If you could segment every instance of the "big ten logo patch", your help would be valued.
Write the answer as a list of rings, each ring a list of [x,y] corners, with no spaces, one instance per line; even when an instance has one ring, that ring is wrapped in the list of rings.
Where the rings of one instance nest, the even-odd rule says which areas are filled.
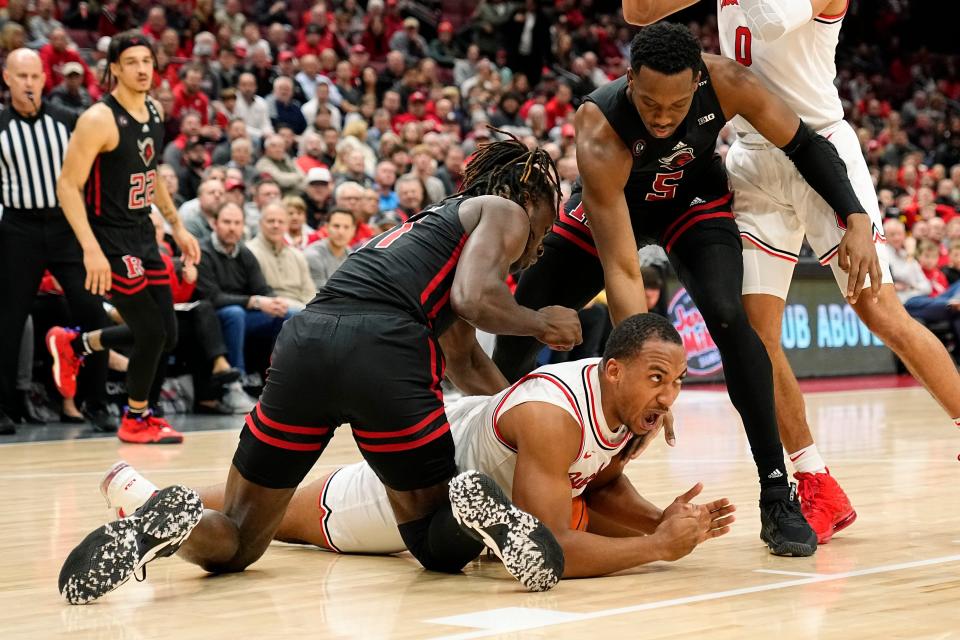
[[[708,375],[718,372],[722,367],[720,353],[714,341],[710,335],[702,315],[696,307],[692,299],[685,289],[681,288],[674,296],[668,306],[667,314],[682,338],[683,345],[687,356],[688,372],[693,375]]]

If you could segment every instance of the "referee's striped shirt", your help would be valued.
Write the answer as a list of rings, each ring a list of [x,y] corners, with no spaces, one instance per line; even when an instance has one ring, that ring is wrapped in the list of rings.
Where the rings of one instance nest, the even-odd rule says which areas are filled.
[[[58,106],[44,103],[37,114],[31,117],[23,116],[10,105],[0,113],[0,201],[5,209],[22,210],[59,208],[56,188],[69,138],[73,131],[77,118],[76,114]]]

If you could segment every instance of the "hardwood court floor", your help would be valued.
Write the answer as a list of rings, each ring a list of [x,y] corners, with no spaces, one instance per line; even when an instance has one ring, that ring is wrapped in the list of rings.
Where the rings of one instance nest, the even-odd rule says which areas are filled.
[[[484,638],[777,638],[960,638],[960,501],[957,494],[960,436],[922,388],[809,394],[808,412],[822,451],[859,511],[859,520],[811,558],[779,558],[769,555],[760,540],[753,465],[734,411],[722,392],[684,391],[676,411],[681,426],[676,450],[659,443],[628,467],[631,478],[647,496],[662,506],[700,479],[706,484],[705,499],[727,495],[741,508],[732,534],[707,543],[678,563],[658,563],[606,578],[565,581],[548,594],[524,594],[495,561],[483,560],[470,565],[464,577],[423,573],[411,558],[340,556],[315,549],[275,544],[247,574],[211,577],[176,558],[150,564],[146,583],[131,582],[91,606],[67,606],[56,593],[56,577],[63,558],[81,537],[108,517],[97,488],[101,474],[117,457],[126,459],[159,484],[221,482],[233,451],[237,431],[190,433],[184,446],[150,448],[124,445],[113,439],[0,445],[0,638]],[[347,431],[343,429],[311,477],[359,457]]]

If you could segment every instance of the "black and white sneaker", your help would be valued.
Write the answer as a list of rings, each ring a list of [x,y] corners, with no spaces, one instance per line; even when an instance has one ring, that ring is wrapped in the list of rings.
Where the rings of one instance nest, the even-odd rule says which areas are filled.
[[[450,482],[449,495],[453,513],[458,523],[474,537],[481,541],[502,560],[505,567],[514,577],[530,591],[547,591],[556,585],[562,577],[564,566],[563,551],[551,532],[538,519],[516,507],[492,479],[477,471],[467,471],[457,476]]]
[[[789,486],[777,486],[762,490],[760,498],[761,526],[761,538],[768,546],[773,555],[803,557],[813,555],[817,547],[817,536],[802,514],[795,486],[792,482]]]
[[[153,559],[173,555],[201,519],[203,508],[199,495],[194,491],[182,486],[171,486],[158,491],[131,516],[105,525],[93,531],[70,553],[61,570],[58,583],[60,593],[72,604],[85,604],[97,599],[120,586]]]

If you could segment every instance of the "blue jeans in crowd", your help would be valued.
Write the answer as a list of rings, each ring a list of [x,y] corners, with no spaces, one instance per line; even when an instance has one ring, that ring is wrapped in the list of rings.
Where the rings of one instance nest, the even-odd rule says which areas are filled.
[[[948,305],[949,301],[960,299],[960,281],[957,281],[937,297],[917,296],[909,299],[903,304],[910,316],[928,325],[934,323],[945,321],[949,321],[956,336],[960,339],[960,310],[951,309]]]
[[[279,333],[284,322],[295,314],[291,310],[283,317],[276,317],[258,310],[252,310],[236,305],[228,305],[217,310],[217,315],[220,321],[224,340],[227,350],[227,356],[232,366],[246,374],[244,355],[245,340],[249,337],[263,337],[273,341]]]

